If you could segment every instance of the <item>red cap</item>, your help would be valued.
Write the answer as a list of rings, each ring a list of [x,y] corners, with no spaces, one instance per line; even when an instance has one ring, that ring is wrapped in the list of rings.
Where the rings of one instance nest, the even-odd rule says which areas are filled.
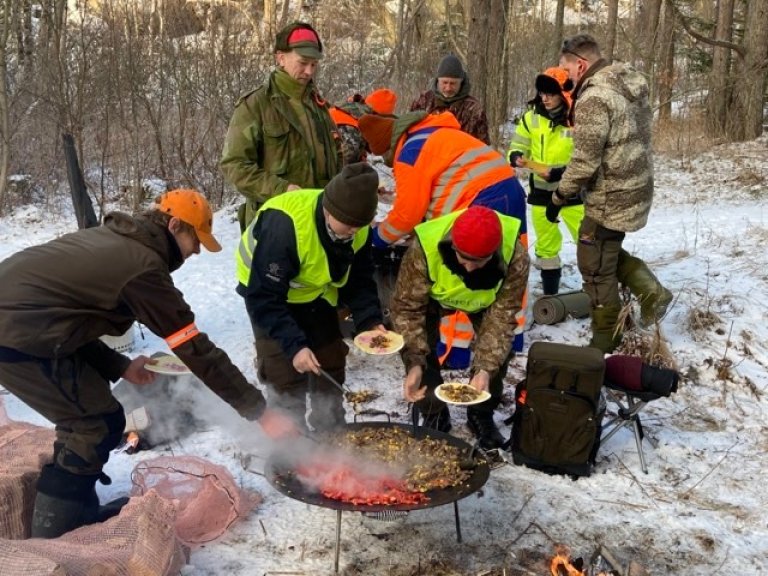
[[[454,248],[464,255],[479,259],[486,258],[495,252],[501,244],[502,236],[501,224],[498,215],[491,209],[481,206],[471,206],[455,220],[451,233]]]

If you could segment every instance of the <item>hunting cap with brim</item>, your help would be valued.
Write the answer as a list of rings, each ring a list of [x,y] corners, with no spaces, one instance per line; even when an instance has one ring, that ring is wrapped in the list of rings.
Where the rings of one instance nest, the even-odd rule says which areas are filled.
[[[323,48],[319,36],[312,26],[306,23],[300,22],[295,22],[285,27],[277,34],[275,44],[275,52],[287,52],[294,51],[304,57],[318,60],[323,58]]]
[[[189,189],[179,189],[165,193],[155,200],[155,209],[177,218],[193,227],[200,242],[208,251],[213,252],[221,251],[222,247],[212,234],[212,211],[205,197],[197,191]]]

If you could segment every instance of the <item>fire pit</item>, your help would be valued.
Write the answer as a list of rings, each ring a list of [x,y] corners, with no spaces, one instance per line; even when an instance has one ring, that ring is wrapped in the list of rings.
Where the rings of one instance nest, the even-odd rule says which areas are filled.
[[[268,460],[265,467],[265,477],[274,488],[288,497],[313,505],[336,510],[336,533],[334,571],[338,573],[341,527],[341,515],[343,511],[387,514],[397,511],[409,511],[441,506],[453,502],[457,541],[462,542],[458,501],[479,490],[489,478],[490,468],[486,459],[481,456],[475,458],[472,447],[461,439],[430,429],[412,427],[401,423],[387,422],[358,422],[349,424],[342,430],[353,433],[364,431],[392,431],[405,432],[419,441],[440,440],[457,449],[465,457],[462,465],[466,470],[466,478],[460,484],[443,488],[430,489],[411,501],[386,504],[381,502],[372,504],[352,502],[325,496],[323,491],[309,485],[301,479],[308,463],[282,454],[274,453]]]

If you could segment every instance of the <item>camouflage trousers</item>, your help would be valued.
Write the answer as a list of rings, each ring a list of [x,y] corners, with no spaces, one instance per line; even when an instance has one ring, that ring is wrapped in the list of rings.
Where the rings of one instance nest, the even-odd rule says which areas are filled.
[[[80,475],[100,473],[109,456],[110,451],[120,443],[125,425],[124,409],[111,393],[110,383],[79,355],[75,354],[57,359],[19,357],[12,361],[0,361],[0,384],[37,412],[55,424],[56,439],[54,445],[55,464],[66,471]]]

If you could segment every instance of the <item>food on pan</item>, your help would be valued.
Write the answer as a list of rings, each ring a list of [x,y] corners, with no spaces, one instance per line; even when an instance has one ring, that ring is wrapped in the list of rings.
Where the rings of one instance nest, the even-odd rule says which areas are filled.
[[[462,485],[472,476],[472,472],[461,468],[461,464],[464,460],[461,449],[444,440],[430,437],[415,438],[405,427],[367,427],[328,433],[322,437],[323,443],[329,447],[331,456],[327,454],[304,463],[296,468],[296,475],[303,484],[311,489],[316,489],[328,498],[352,503],[373,505],[418,504],[429,500],[428,491]]]
[[[367,403],[372,401],[378,398],[381,394],[370,390],[364,389],[359,391],[349,392],[345,392],[345,399],[349,402],[353,404],[358,404]]]

